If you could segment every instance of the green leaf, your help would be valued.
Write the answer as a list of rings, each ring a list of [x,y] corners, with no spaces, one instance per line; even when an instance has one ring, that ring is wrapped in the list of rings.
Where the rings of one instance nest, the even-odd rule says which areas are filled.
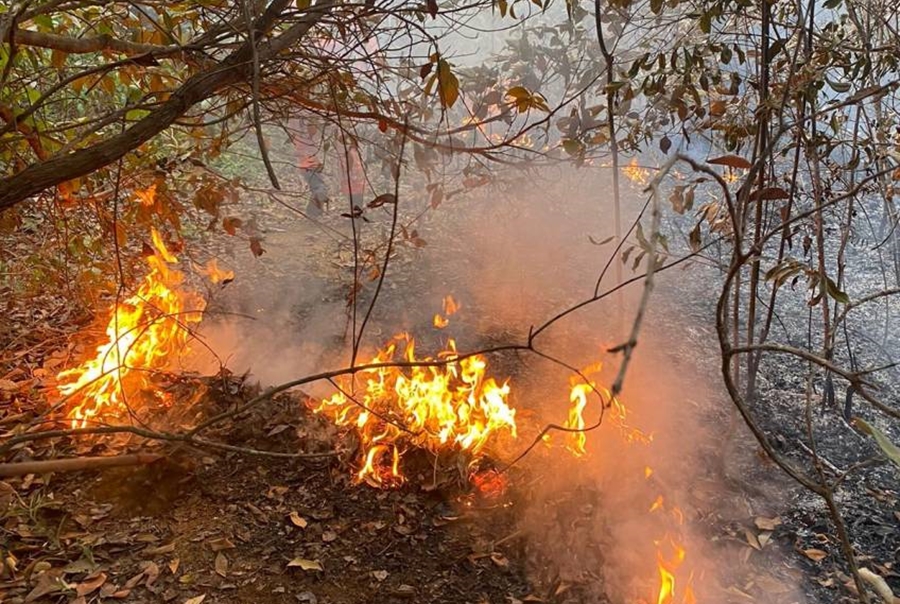
[[[853,424],[862,432],[874,438],[878,445],[891,462],[900,467],[900,447],[891,442],[885,434],[875,427],[869,424],[860,418],[853,419]]]

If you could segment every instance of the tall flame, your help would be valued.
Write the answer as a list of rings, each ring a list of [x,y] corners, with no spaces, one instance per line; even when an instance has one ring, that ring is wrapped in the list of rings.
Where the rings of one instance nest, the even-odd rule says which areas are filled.
[[[507,383],[500,384],[486,375],[487,361],[481,354],[460,358],[453,339],[438,356],[439,362],[431,357],[416,357],[414,339],[406,334],[399,334],[367,364],[391,364],[401,345],[406,366],[386,366],[360,371],[354,379],[338,383],[338,393],[313,405],[314,411],[324,414],[339,426],[356,427],[362,442],[357,479],[376,486],[391,486],[405,481],[400,466],[401,457],[408,448],[419,447],[435,453],[448,450],[464,451],[477,456],[493,436],[503,433],[516,437],[515,411],[507,404],[511,386]]]
[[[152,370],[166,369],[179,354],[185,352],[190,337],[190,326],[200,321],[205,302],[199,295],[182,292],[183,273],[172,267],[178,260],[168,249],[159,233],[155,229],[150,233],[155,252],[145,259],[150,269],[132,296],[112,306],[106,330],[106,342],[97,347],[95,356],[77,367],[62,371],[57,376],[57,389],[63,396],[72,397],[68,409],[72,427],[77,428],[99,420],[106,421],[125,414],[140,393],[149,387]]]

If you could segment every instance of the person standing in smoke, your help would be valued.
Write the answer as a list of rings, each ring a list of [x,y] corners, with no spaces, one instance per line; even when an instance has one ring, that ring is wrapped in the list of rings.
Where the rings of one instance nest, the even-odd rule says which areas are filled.
[[[339,131],[343,124],[329,126],[314,117],[303,117],[295,122],[295,131],[292,136],[297,156],[299,170],[309,189],[310,199],[306,211],[310,217],[319,217],[328,209],[330,198],[324,176],[325,162],[336,155],[339,173],[335,175],[342,194],[351,200],[353,208],[361,207],[367,183],[363,162],[354,132],[350,130]],[[334,39],[320,41],[317,45],[320,54],[318,58],[331,64],[345,66],[357,80],[375,77],[372,58],[378,51],[378,42],[371,38],[353,49]]]
[[[324,163],[319,159],[319,147],[317,139],[321,140],[321,133],[312,120],[300,122],[293,140],[298,160],[298,168],[309,189],[310,199],[306,209],[307,216],[316,217],[321,216],[327,208],[328,200],[327,188],[323,176]]]

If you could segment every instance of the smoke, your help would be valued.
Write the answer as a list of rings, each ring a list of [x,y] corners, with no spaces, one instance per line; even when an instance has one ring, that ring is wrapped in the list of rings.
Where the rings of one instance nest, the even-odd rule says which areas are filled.
[[[699,602],[718,601],[733,577],[722,570],[721,561],[743,556],[748,546],[712,544],[705,520],[712,514],[743,520],[765,512],[722,485],[723,396],[715,382],[716,343],[686,336],[705,332],[683,323],[677,287],[684,274],[660,278],[620,397],[629,411],[625,423],[648,436],[647,442],[631,442],[608,410],[602,426],[588,434],[586,457],[575,458],[565,450],[567,434],[551,433],[551,448],[541,444],[521,464],[536,479],[521,487],[520,518],[536,583],[565,586],[585,602],[656,603],[659,586],[658,555],[676,577],[674,604],[685,602],[691,584]],[[435,353],[452,335],[462,351],[525,341],[531,331],[568,307],[590,297],[615,243],[599,244],[614,234],[609,181],[598,170],[559,170],[518,178],[503,188],[452,198],[414,224],[425,246],[401,245],[389,269],[363,339],[361,359],[401,330],[414,335],[426,353]],[[346,241],[333,240],[303,220],[279,224],[285,231],[267,236],[263,260],[242,257],[237,282],[220,305],[253,318],[224,318],[206,325],[204,337],[236,373],[248,371],[265,387],[347,364],[352,319],[346,302],[353,268]],[[577,369],[603,361],[605,366],[596,378],[600,385],[611,385],[622,355],[606,351],[626,340],[640,292],[639,283],[560,319],[534,339],[539,351]],[[536,354],[490,355],[494,375],[511,378],[512,400],[522,427],[517,448],[499,453],[510,460],[547,423],[566,423],[571,370]],[[387,233],[388,214],[372,213],[370,223],[361,223],[364,250],[376,247]],[[444,331],[432,328],[431,319],[449,293],[463,306]],[[356,324],[360,324],[377,282],[369,279],[359,294]],[[624,225],[636,215],[641,204],[638,186],[626,194]],[[429,200],[401,194],[400,212],[412,217]],[[599,399],[592,399],[584,417],[591,424],[600,414]],[[601,293],[615,285],[615,269],[611,267],[602,282]],[[787,584],[784,602],[803,601]],[[334,217],[334,227],[349,234],[348,221]],[[684,548],[684,562],[676,561],[678,547]],[[725,438],[744,438],[738,431]]]

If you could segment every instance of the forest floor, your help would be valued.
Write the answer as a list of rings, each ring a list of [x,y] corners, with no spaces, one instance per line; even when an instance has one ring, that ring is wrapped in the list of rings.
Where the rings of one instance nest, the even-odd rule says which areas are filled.
[[[607,594],[604,569],[617,552],[608,549],[603,489],[587,481],[560,488],[550,497],[538,487],[553,477],[539,463],[512,469],[509,489],[498,497],[482,497],[450,469],[436,485],[425,468],[400,489],[382,490],[355,484],[348,466],[353,440],[307,410],[300,393],[281,396],[209,435],[231,445],[285,452],[341,450],[340,456],[302,462],[194,449],[160,442],[138,448],[164,453],[164,460],[138,468],[10,478],[0,484],[4,570],[0,585],[1,602],[229,602],[350,604],[409,602],[463,604],[542,602],[558,604],[621,603]],[[782,476],[741,430],[723,431],[732,416],[725,405],[704,405],[697,421],[721,438],[698,443],[689,461],[696,469],[684,490],[691,495],[686,521],[698,538],[711,544],[703,602],[817,603],[852,601],[834,535],[821,505]],[[284,312],[305,330],[324,308],[346,307],[347,275],[353,264],[344,244],[326,229],[314,229],[278,206],[269,206],[257,217],[265,233],[265,255],[257,260],[242,241],[224,239],[217,252],[237,269],[238,279],[218,303],[221,308],[263,315]],[[72,357],[91,349],[80,329],[91,324],[90,316],[68,305],[62,296],[48,292],[31,300],[10,299],[0,327],[0,427],[8,433],[42,415],[53,396],[46,384]],[[412,244],[401,248],[370,331],[385,340],[400,323],[412,330],[426,322],[443,293],[466,290],[465,279],[481,269],[477,247],[427,223],[418,234],[437,251],[425,259]],[[860,551],[871,553],[881,574],[893,581],[891,565],[895,555],[897,492],[885,481],[874,486],[854,481],[853,489],[869,489],[887,508],[868,508],[852,493],[847,510]],[[162,377],[158,387],[196,402],[164,422],[179,426],[227,409],[259,392],[257,387],[237,375]],[[649,324],[679,343],[668,353],[675,364],[713,346],[706,306],[664,302]],[[130,451],[139,447],[135,438],[97,442],[66,437],[15,446],[4,461]],[[501,318],[467,325],[475,343],[500,341],[524,328]],[[712,351],[692,365],[698,380],[714,380],[715,355]],[[340,342],[343,325],[316,332],[326,350]],[[275,365],[284,351],[268,350],[252,346],[259,365]],[[774,433],[796,412],[787,407],[769,417]],[[345,231],[346,222],[333,211],[322,222]],[[566,297],[563,293],[547,290],[545,302],[551,309]],[[433,257],[458,252],[450,272]]]

